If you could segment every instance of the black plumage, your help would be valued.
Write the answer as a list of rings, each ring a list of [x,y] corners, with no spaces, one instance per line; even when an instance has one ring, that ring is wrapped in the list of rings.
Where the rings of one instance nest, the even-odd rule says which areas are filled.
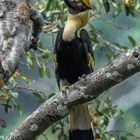
[[[71,84],[72,84],[79,80],[77,79],[80,77],[84,74],[86,75],[92,72],[93,72],[93,66],[94,56],[91,41],[88,33],[85,29],[81,29],[79,35],[79,37],[77,32],[75,33],[75,37],[70,41],[65,41],[62,39],[63,31],[65,29],[62,28],[59,32],[57,36],[54,50],[55,62],[55,71],[58,84],[60,91],[62,87],[60,87],[60,80],[66,80]],[[83,129],[77,128],[73,130],[70,130],[69,133],[69,140],[94,140],[94,138],[93,133],[91,128]],[[79,115],[81,111],[84,112],[87,119],[86,121],[89,123],[90,123],[88,119],[89,113],[87,107],[87,114],[83,107],[79,107],[81,106],[77,107],[78,110],[71,110],[71,114],[75,116],[74,118],[76,119],[78,117],[81,124],[82,123],[86,123],[86,122],[82,122],[82,120],[81,116],[78,116],[76,118],[76,114],[72,114],[75,113],[79,110]],[[71,119],[70,122],[71,124]]]
[[[93,72],[93,68],[94,56],[92,48],[91,40],[88,33],[85,29],[80,29],[83,27],[88,23],[89,19],[89,14],[88,9],[90,9],[91,5],[89,0],[79,0],[81,1],[75,0],[77,1],[64,0],[67,5],[69,8],[69,13],[65,27],[61,29],[60,30],[57,35],[54,50],[54,56],[55,70],[57,82],[60,90],[63,91],[69,86],[77,81],[78,81],[79,77],[86,75],[92,72]],[[94,140],[93,132],[91,128],[90,116],[87,104],[84,104],[80,105],[74,106],[70,108],[70,125],[69,136],[69,140]]]
[[[80,31],[79,38],[76,31],[75,38],[74,38],[69,42],[63,40],[62,37],[63,31],[63,27],[59,32],[57,36],[54,50],[54,54],[56,57],[56,68],[55,70],[58,84],[59,86],[59,80],[61,79],[65,79],[70,83],[72,84],[79,80],[77,79],[83,75],[83,74],[87,74],[86,75],[92,72],[93,72],[93,67],[91,63],[89,62],[94,60],[94,56],[91,43],[90,38],[86,30],[85,29],[81,29]]]
[[[70,137],[69,140],[94,140],[92,129],[88,129],[90,130],[76,130],[71,132],[70,130],[69,132]]]

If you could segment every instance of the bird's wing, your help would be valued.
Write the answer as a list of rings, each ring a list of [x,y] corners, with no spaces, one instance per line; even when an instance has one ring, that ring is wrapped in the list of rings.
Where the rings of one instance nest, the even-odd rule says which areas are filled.
[[[81,29],[80,32],[80,39],[85,51],[86,55],[86,60],[89,66],[93,68],[94,54],[91,41],[90,37],[88,33],[85,29]]]
[[[58,50],[59,45],[60,47],[60,42],[61,42],[64,28],[61,28],[58,33],[56,37],[56,39],[54,49],[54,54],[57,54]]]
[[[58,73],[57,72],[57,67],[58,63],[57,60],[57,56],[59,52],[58,50],[60,45],[61,39],[62,41],[62,36],[64,28],[61,28],[58,33],[56,37],[55,46],[54,47],[53,58],[55,66],[55,71],[57,83],[59,88],[60,88],[60,78]]]

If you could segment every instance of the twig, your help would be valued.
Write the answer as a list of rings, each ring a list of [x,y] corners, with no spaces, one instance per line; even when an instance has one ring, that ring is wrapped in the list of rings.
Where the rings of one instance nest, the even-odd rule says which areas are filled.
[[[18,86],[14,88],[21,89],[33,92],[37,92],[41,93],[43,92],[35,89],[34,89],[26,87]]]
[[[96,34],[96,35],[101,42],[106,45],[110,48],[115,50],[119,53],[117,54],[122,54],[124,51],[117,46],[104,39],[104,37],[102,37],[98,31],[92,26],[94,25],[89,24],[92,29],[93,29]]]
[[[116,28],[122,30],[127,30],[135,26],[135,23],[132,24],[127,26],[128,25],[117,25],[110,20],[102,19],[103,21],[104,22],[111,25]]]

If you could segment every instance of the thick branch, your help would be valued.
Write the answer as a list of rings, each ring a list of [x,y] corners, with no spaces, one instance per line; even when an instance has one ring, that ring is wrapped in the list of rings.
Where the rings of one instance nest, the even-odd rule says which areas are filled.
[[[14,73],[18,66],[19,61],[24,54],[25,56],[25,52],[29,50],[31,43],[31,46],[37,42],[40,31],[41,32],[43,24],[43,20],[40,14],[38,14],[36,10],[32,9],[29,4],[30,4],[28,0],[0,0],[0,81],[0,85],[8,80],[13,73]]]
[[[119,83],[127,78],[131,76],[140,70],[140,46],[138,46],[126,54],[124,54],[117,59],[115,60],[111,63],[105,66],[96,72],[93,73],[89,75],[85,78],[82,78],[68,89],[66,93],[61,93],[53,97],[49,100],[48,100],[43,104],[36,110],[16,129],[5,139],[8,140],[29,140],[34,139],[55,122],[60,119],[66,116],[69,112],[69,108],[73,105],[74,105],[86,102],[94,99],[98,96],[104,91]]]
[[[30,17],[29,8],[25,0],[1,0],[0,3],[1,14],[0,17],[0,60],[1,68],[0,66],[1,72],[1,78],[6,82],[8,79],[14,72],[18,65],[17,61],[18,62],[21,56],[25,54],[25,51],[29,49],[29,37],[31,30]]]

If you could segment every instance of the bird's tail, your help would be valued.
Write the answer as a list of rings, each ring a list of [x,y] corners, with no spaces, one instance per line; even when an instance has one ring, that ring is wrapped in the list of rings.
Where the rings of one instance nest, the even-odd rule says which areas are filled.
[[[71,108],[70,113],[70,127],[69,136],[69,140],[94,140],[93,132],[91,126],[90,117],[88,108],[87,104],[81,104],[83,105],[79,105]]]

